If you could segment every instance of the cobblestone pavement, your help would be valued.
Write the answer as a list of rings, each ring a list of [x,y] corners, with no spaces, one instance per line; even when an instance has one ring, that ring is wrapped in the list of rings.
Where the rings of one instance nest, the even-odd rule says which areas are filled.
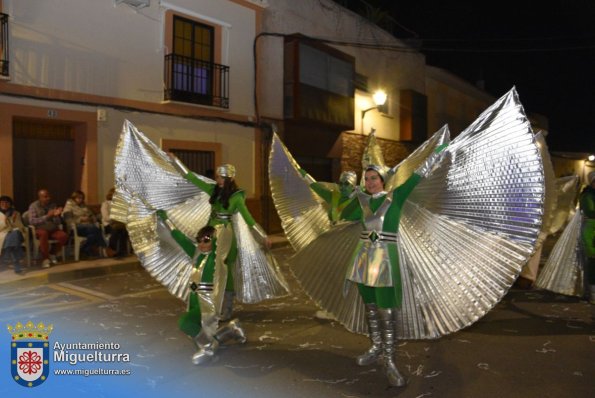
[[[247,344],[222,347],[213,362],[199,367],[191,364],[190,357],[194,350],[194,344],[177,329],[177,319],[186,305],[169,293],[131,259],[123,262],[62,272],[33,274],[20,281],[0,284],[0,322],[5,325],[29,320],[54,324],[54,330],[50,338],[51,344],[82,343],[118,343],[121,349],[113,352],[130,355],[129,362],[80,362],[74,365],[52,359],[51,369],[103,369],[130,370],[133,374],[117,376],[65,376],[52,373],[35,391],[47,396],[123,396],[276,397],[587,397],[595,396],[595,332],[593,324],[593,306],[582,300],[541,291],[513,289],[491,312],[469,328],[434,341],[403,341],[399,346],[397,362],[409,384],[404,388],[388,388],[380,365],[358,368],[353,358],[368,347],[367,337],[350,333],[336,322],[314,318],[315,308],[284,265],[283,270],[292,288],[292,295],[256,305],[235,305],[235,315],[240,319],[248,337]],[[8,350],[2,349],[0,360],[6,364],[0,375],[0,393],[4,396],[20,396],[24,389],[10,379]],[[281,260],[292,254],[288,246],[273,250]],[[6,332],[4,348],[9,347],[10,335]]]

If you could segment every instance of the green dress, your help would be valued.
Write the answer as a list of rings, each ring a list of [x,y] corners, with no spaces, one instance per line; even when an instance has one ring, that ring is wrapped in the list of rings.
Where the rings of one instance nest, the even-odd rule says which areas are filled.
[[[253,227],[256,223],[246,206],[245,201],[245,194],[243,190],[238,190],[231,195],[229,199],[229,203],[227,208],[225,208],[218,197],[212,205],[211,214],[208,223],[211,227],[221,225],[227,228],[232,228],[231,218],[234,213],[239,213],[249,227]],[[234,291],[233,273],[237,257],[237,241],[234,234],[232,239],[231,246],[227,255],[224,261],[227,266],[228,274],[225,291]],[[198,178],[193,173],[189,173],[184,177],[210,196],[213,194],[216,184],[206,182]]]
[[[581,236],[586,257],[587,257],[588,265],[587,271],[589,284],[591,285],[595,285],[595,189],[588,185],[581,193],[579,202],[580,204],[580,208],[584,216],[581,232]]]
[[[358,190],[356,196],[345,209],[340,217],[346,220],[355,221],[360,220],[364,229],[353,255],[351,264],[347,274],[347,278],[357,283],[359,291],[365,304],[374,303],[383,308],[393,308],[401,306],[402,298],[402,290],[397,242],[397,237],[401,212],[406,199],[423,177],[413,173],[406,182],[390,192],[383,192],[373,195]]]
[[[189,281],[191,291],[188,300],[188,304],[187,311],[179,318],[178,323],[180,329],[185,333],[192,337],[196,336],[201,331],[202,317],[199,300],[198,290],[209,291],[213,291],[213,286],[215,267],[215,260],[216,244],[214,239],[212,243],[211,251],[207,253],[197,253],[198,250],[193,241],[179,230],[176,229],[170,232],[172,236],[190,258],[195,259],[194,264],[195,272],[199,272],[198,281]]]

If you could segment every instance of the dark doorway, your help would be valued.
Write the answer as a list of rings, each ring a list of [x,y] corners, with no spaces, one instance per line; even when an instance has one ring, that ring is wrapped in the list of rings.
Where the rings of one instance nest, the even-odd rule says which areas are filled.
[[[13,174],[15,207],[22,212],[26,211],[31,203],[37,199],[37,191],[42,188],[47,188],[52,196],[52,201],[62,207],[72,192],[75,185],[74,155],[75,147],[74,134],[72,126],[61,124],[49,124],[42,122],[23,120],[15,120],[13,124]]]

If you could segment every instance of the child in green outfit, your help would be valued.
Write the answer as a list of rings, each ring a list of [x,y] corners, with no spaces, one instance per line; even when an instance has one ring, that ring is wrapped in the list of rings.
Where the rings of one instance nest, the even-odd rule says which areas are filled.
[[[246,342],[246,337],[237,319],[232,320],[219,327],[221,301],[217,299],[216,272],[216,228],[208,225],[198,231],[195,243],[181,231],[175,227],[164,210],[158,210],[157,215],[170,230],[172,236],[188,256],[193,259],[194,268],[188,280],[190,291],[187,310],[179,319],[178,324],[182,331],[193,338],[199,349],[192,357],[193,363],[198,365],[207,361],[214,355],[220,343],[224,343],[232,339],[242,343]],[[225,270],[222,274],[224,278],[228,274]],[[220,281],[224,285],[225,281]]]

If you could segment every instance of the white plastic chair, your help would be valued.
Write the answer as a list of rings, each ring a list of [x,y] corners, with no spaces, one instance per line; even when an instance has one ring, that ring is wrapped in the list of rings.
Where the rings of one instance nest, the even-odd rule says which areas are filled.
[[[33,252],[35,254],[36,258],[39,258],[40,254],[40,244],[39,240],[36,235],[36,230],[35,226],[31,225],[28,225],[28,227],[31,231],[32,240],[34,245]],[[65,252],[65,248],[64,245],[61,249],[62,262],[66,260]],[[54,244],[58,244],[58,241],[53,239],[49,239],[48,241],[50,245]]]
[[[73,249],[75,261],[79,262],[80,254],[80,250],[81,246],[87,239],[88,238],[78,235],[77,229],[75,223],[70,223],[69,226],[69,230],[72,238],[73,244]]]

